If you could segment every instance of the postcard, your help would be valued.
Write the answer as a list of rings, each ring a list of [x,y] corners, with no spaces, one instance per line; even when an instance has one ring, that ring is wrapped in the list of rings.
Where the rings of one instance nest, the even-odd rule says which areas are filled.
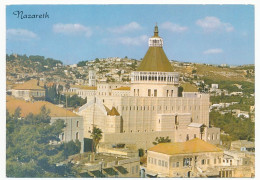
[[[6,74],[2,81],[7,83],[4,91],[6,119],[5,128],[5,177],[10,178],[129,178],[212,178],[228,178],[255,177],[255,4],[206,4],[61,4],[9,4],[4,4],[6,21],[5,34],[6,47],[4,51]]]

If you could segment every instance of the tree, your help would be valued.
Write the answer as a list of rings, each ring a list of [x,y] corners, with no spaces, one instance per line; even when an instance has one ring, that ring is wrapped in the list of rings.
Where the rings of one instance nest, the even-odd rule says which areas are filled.
[[[65,85],[66,90],[69,90],[70,89],[70,85],[71,84],[67,83]]]
[[[141,148],[139,149],[138,150],[139,157],[143,157],[144,155],[144,149]]]
[[[61,171],[56,164],[66,159],[60,144],[54,143],[60,141],[59,136],[62,132],[65,126],[64,121],[59,119],[51,124],[50,123],[49,111],[43,106],[40,113],[36,115],[30,114],[24,118],[18,117],[19,112],[15,115],[11,115],[7,112],[6,127],[7,128],[6,135],[7,139],[6,144],[6,173],[7,177],[64,177],[64,171]],[[15,111],[18,112],[19,110]]]
[[[80,61],[79,63],[78,61],[77,67],[81,67],[86,66],[86,61]]]
[[[121,70],[117,72],[117,73],[119,77],[120,80],[121,74]]]
[[[102,138],[102,132],[103,134],[102,130],[96,127],[94,127],[92,133],[91,134],[92,140],[93,138],[94,148],[94,152],[96,152],[96,150],[97,146]]]
[[[59,103],[60,105],[61,95],[61,94],[63,90],[63,86],[62,85],[58,85],[58,91],[59,99]]]
[[[152,143],[155,145],[162,143],[167,143],[171,142],[171,138],[170,140],[168,135],[165,139],[165,137],[156,137],[155,141]]]
[[[203,124],[200,128],[201,140],[202,138],[202,136],[204,132],[206,125]]]
[[[67,158],[68,156],[80,153],[81,145],[81,144],[78,139],[77,141],[76,139],[75,143],[72,139],[71,141],[63,143],[61,147],[64,151],[62,152],[64,152],[64,156]]]
[[[67,103],[68,107],[72,107],[76,108],[77,106],[81,106],[85,104],[87,101],[87,100],[82,98],[75,94],[76,95],[70,96],[67,98]],[[63,97],[64,99],[64,96]]]
[[[178,97],[182,97],[183,87],[181,86],[179,87],[178,88]]]

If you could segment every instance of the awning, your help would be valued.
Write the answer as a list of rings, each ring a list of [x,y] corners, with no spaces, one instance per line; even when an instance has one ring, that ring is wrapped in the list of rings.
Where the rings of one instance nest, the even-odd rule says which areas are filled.
[[[116,166],[115,169],[117,170],[122,174],[126,174],[130,172],[126,171],[128,170],[122,166]]]
[[[116,171],[112,168],[106,168],[102,170],[107,173],[107,174],[111,176],[118,175],[118,172]]]
[[[104,177],[106,176],[102,173],[101,172],[100,170],[96,170],[94,171],[90,171],[90,173],[94,175],[96,177]]]

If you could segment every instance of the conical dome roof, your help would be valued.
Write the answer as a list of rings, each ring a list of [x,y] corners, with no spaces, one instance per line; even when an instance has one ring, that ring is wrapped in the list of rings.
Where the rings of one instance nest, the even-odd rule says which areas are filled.
[[[166,72],[173,72],[173,69],[162,47],[149,47],[149,48],[146,54],[137,69],[137,71],[149,71]]]
[[[166,72],[173,72],[173,69],[162,47],[163,45],[163,40],[158,35],[158,27],[156,24],[154,31],[154,36],[149,39],[149,48],[146,54],[137,69],[137,71],[147,71]]]

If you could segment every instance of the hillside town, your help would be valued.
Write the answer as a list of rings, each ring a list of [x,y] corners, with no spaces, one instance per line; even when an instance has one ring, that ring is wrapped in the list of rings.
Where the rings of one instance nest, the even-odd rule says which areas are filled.
[[[76,64],[64,65],[61,61],[41,56],[32,56],[12,54],[6,56],[6,107],[10,121],[17,121],[33,122],[33,117],[40,119],[49,118],[49,124],[54,124],[62,120],[65,124],[61,132],[56,132],[58,138],[54,138],[49,141],[52,146],[56,146],[72,142],[79,149],[75,152],[67,154],[65,158],[55,163],[55,167],[74,169],[66,173],[66,177],[108,177],[112,178],[139,177],[215,177],[223,178],[238,177],[255,177],[255,171],[255,98],[255,69],[254,65],[233,66],[226,64],[217,65],[182,62],[168,59],[163,49],[163,39],[159,35],[157,24],[148,42],[148,50],[142,59],[138,60],[127,57],[114,57],[80,61]],[[12,152],[12,145],[8,151]],[[79,146],[74,142],[79,142]]]

